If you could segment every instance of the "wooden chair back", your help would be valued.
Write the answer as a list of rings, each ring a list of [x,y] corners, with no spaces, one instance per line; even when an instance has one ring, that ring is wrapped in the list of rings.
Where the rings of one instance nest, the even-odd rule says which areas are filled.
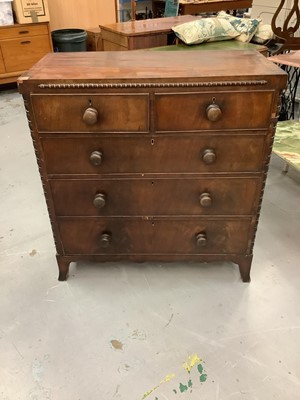
[[[299,0],[293,0],[293,5],[290,12],[288,14],[283,23],[283,27],[277,26],[281,11],[283,10],[288,0],[281,0],[279,5],[272,19],[271,24],[272,29],[276,37],[276,41],[282,43],[282,46],[279,47],[275,54],[278,54],[286,51],[293,50],[300,50],[300,37],[295,37],[295,33],[298,31],[300,24],[300,19]]]

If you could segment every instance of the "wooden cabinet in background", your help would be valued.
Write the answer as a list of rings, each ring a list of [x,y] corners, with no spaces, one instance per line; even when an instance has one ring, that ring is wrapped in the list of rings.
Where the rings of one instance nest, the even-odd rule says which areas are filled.
[[[18,24],[0,27],[0,47],[1,55],[0,64],[0,84],[5,83],[15,82],[20,75],[34,64],[47,53],[52,52],[52,43],[49,25],[49,23],[38,23],[34,24]]]
[[[100,25],[101,33],[102,50],[107,51],[121,51],[143,49],[168,45],[171,38],[175,39],[175,36],[172,30],[172,27],[177,25],[197,19],[198,17],[185,15],[187,16],[184,16],[161,18],[123,22],[106,25]]]
[[[101,51],[102,49],[102,43],[101,39],[100,28],[90,28],[86,30],[87,34],[87,41],[86,39],[87,47],[87,51]]]

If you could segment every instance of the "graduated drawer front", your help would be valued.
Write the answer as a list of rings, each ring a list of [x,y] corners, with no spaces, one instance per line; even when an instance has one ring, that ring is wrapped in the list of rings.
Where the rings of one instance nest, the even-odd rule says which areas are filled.
[[[153,220],[109,218],[92,218],[86,219],[82,218],[58,219],[59,227],[65,254],[191,254],[232,254],[245,253],[247,249],[250,226],[249,220],[176,220]],[[204,236],[205,243],[197,246],[197,238],[200,233]],[[107,247],[103,247],[103,234],[110,239],[109,245],[106,241]]]
[[[146,94],[129,94],[75,95],[31,95],[35,118],[38,130],[42,132],[149,132],[149,96]],[[84,121],[83,117],[87,109],[92,108],[98,111],[97,120],[92,126]]]
[[[195,172],[203,173],[220,172],[249,172],[262,171],[264,148],[264,135],[206,135],[202,134],[197,136],[188,136],[160,137],[150,138],[137,136],[133,137],[77,137],[41,137],[48,174],[102,174],[125,173],[159,173],[170,172],[174,173]],[[205,164],[203,157],[206,149],[212,149],[216,156],[215,161],[211,164]],[[96,152],[100,152],[102,156],[100,165],[93,165],[89,157]]]
[[[5,65],[7,72],[22,71],[30,68],[30,67],[47,53],[51,51],[48,35],[40,35],[42,36],[22,37],[18,39],[3,40],[1,43],[1,47]]]
[[[19,25],[13,26],[15,27],[10,26],[6,28],[1,28],[0,33],[0,40],[5,39],[21,38],[26,37],[33,36],[48,35],[48,28],[47,24],[40,24],[40,23],[35,25],[17,26]]]
[[[50,180],[56,215],[61,216],[107,216],[174,215],[248,215],[253,213],[257,207],[255,200],[260,190],[260,178],[213,178],[192,179],[188,178],[182,179],[163,179],[85,180]]]
[[[216,130],[235,129],[244,129],[267,128],[269,125],[272,104],[272,100],[274,93],[270,91],[248,91],[242,92],[239,91],[235,92],[210,92],[166,94],[155,94],[155,114],[156,124],[155,128],[157,132],[172,131]],[[209,121],[206,108],[213,104],[219,107],[221,113],[218,121]]]

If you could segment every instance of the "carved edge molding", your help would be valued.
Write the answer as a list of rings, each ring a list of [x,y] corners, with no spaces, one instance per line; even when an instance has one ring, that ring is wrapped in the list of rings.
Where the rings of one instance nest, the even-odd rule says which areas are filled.
[[[44,89],[107,89],[148,88],[165,88],[206,87],[229,86],[262,86],[268,83],[266,80],[256,80],[252,81],[226,81],[204,82],[192,82],[164,83],[155,83],[151,82],[145,83],[67,83],[39,84],[37,88]]]
[[[279,92],[278,99],[278,103],[275,107],[275,117],[271,119],[270,128],[271,134],[268,151],[265,167],[263,175],[263,179],[258,208],[255,222],[253,236],[249,248],[250,246],[250,254],[254,253],[253,252],[254,245],[258,227],[264,194],[266,183],[267,178],[267,174],[269,169],[271,159],[273,144],[275,138],[277,122],[278,122],[279,114],[281,106],[281,96]]]
[[[40,159],[38,145],[37,141],[35,137],[34,130],[32,124],[29,108],[29,102],[25,96],[23,96],[24,107],[25,109],[28,125],[31,135],[34,150],[41,180],[43,190],[45,197],[46,204],[48,212],[50,222],[52,229],[53,237],[57,251],[59,249],[59,245],[58,247],[59,242],[57,237],[56,236],[56,231],[54,228],[54,223],[52,217],[51,208],[49,204],[49,202],[47,188],[46,183],[45,185],[46,180],[45,176],[43,172],[42,164],[42,160]]]

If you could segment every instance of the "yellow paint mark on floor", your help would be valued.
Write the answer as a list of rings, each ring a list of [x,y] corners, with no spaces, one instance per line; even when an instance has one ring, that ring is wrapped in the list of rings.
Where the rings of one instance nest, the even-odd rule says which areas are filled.
[[[189,373],[190,373],[192,369],[195,365],[196,364],[201,362],[202,361],[198,356],[197,354],[193,354],[188,357],[188,361],[184,363],[183,363],[182,367]]]

